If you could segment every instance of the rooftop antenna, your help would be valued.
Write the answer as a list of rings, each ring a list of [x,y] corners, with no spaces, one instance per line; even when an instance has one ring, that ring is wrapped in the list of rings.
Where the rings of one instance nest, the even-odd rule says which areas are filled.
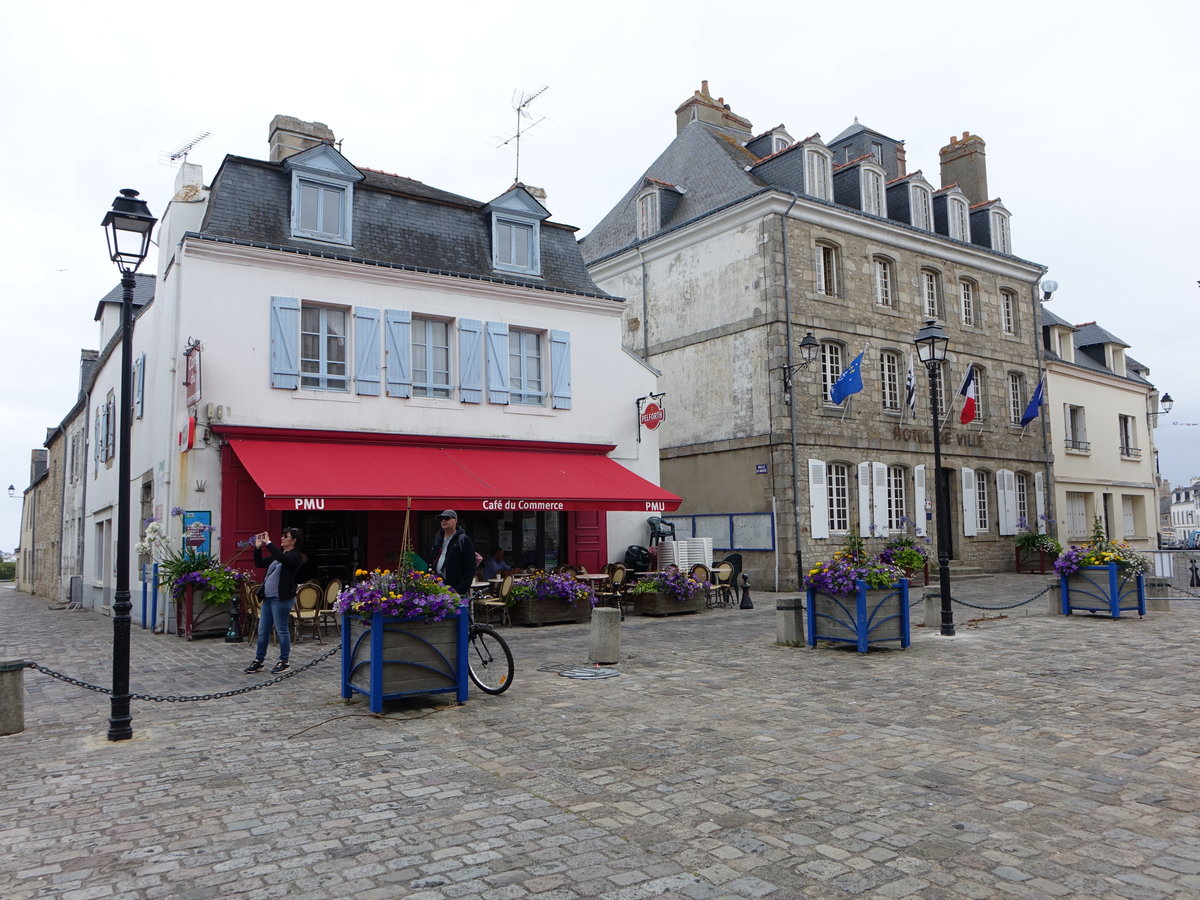
[[[497,146],[502,147],[511,143],[515,144],[516,158],[514,182],[519,184],[520,148],[520,142],[522,134],[544,121],[546,117],[541,117],[534,122],[528,108],[533,100],[549,89],[547,85],[532,93],[528,93],[518,89],[514,90],[512,103],[516,116],[516,134]],[[530,120],[528,124],[523,124],[523,120]]]
[[[167,155],[163,155],[162,161],[164,165],[175,166],[181,161],[186,162],[187,154],[197,145],[210,136],[210,132],[205,131],[200,133],[173,153]]]

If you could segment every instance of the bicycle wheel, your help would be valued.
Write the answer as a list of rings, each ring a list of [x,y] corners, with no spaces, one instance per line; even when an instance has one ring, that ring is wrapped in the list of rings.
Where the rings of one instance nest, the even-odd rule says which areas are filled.
[[[469,634],[468,663],[469,677],[485,693],[496,695],[504,692],[511,685],[514,673],[514,663],[510,649],[502,637],[491,626],[472,624]]]

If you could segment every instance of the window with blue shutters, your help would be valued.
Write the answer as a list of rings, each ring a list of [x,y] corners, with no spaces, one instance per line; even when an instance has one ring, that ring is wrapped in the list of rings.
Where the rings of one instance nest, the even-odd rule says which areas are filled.
[[[532,405],[542,405],[545,399],[541,337],[540,333],[532,331],[509,330],[509,375],[510,397],[513,403]]]
[[[450,325],[447,321],[427,318],[414,318],[412,322],[412,368],[413,396],[449,399],[452,389],[450,379]]]
[[[301,310],[300,353],[301,378],[300,386],[307,389],[344,391],[348,389],[347,338],[347,309],[303,304]]]

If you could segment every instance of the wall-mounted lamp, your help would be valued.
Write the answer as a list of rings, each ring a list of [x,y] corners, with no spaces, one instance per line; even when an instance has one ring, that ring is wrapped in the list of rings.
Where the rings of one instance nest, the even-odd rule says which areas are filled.
[[[15,485],[11,484],[8,487],[8,496],[11,498],[15,498],[16,492]]]
[[[1043,293],[1042,298],[1043,302],[1047,302],[1051,300],[1052,296],[1058,289],[1058,283],[1054,280],[1048,279],[1042,281],[1041,285]]]
[[[785,396],[790,397],[793,384],[793,378],[796,371],[807,368],[816,358],[821,345],[810,330],[799,343],[800,362],[782,368],[784,381],[783,386]]]
[[[1174,403],[1173,399],[1169,393],[1164,393],[1160,400],[1160,410],[1148,413],[1156,423],[1159,416],[1172,410]]]

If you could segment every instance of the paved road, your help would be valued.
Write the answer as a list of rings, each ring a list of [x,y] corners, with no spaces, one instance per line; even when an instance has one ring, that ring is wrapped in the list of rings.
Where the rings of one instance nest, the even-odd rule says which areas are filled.
[[[381,719],[338,696],[336,657],[267,689],[201,704],[134,703],[134,740],[106,742],[107,698],[25,670],[26,731],[0,739],[0,897],[23,898],[433,898],[730,898],[885,897],[1146,898],[1200,896],[1200,770],[1194,654],[1200,634],[1200,604],[1174,603],[1172,612],[1129,618],[958,615],[980,619],[949,639],[919,628],[906,651],[776,647],[774,596],[756,593],[754,611],[724,610],[670,619],[628,619],[623,627],[620,677],[584,682],[538,668],[587,661],[587,625],[508,630],[520,667],[511,692],[454,706],[434,699],[392,706]],[[25,658],[103,685],[110,679],[111,621],[90,613],[49,610],[44,600],[0,590],[0,659]],[[248,647],[134,631],[134,691],[173,694],[226,690],[259,680],[240,674]],[[1000,606],[1040,591],[1046,580],[1014,577],[972,586],[973,596]],[[329,647],[306,641],[294,653],[295,664],[313,660]]]

